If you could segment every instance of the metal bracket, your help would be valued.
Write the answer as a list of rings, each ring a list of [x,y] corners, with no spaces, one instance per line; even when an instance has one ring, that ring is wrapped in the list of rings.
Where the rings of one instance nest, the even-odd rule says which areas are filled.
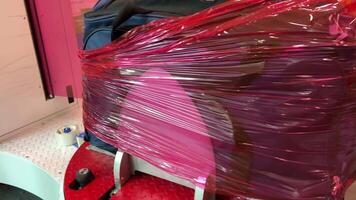
[[[135,171],[139,171],[148,174],[170,181],[184,186],[189,187],[195,190],[194,200],[215,200],[215,194],[211,193],[207,191],[203,188],[198,187],[188,181],[174,176],[162,170],[139,158],[132,156],[125,152],[118,151],[116,154],[114,164],[114,170],[115,188],[114,193],[121,189],[122,186],[129,180],[130,176],[134,174]]]

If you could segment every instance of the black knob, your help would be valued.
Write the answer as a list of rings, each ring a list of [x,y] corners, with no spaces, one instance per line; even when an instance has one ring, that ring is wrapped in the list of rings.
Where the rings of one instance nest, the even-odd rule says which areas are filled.
[[[93,180],[95,179],[94,175],[91,171],[90,169],[86,168],[82,168],[76,172],[76,176],[75,180],[74,180],[70,183],[69,187],[74,190],[78,190],[84,187],[88,184]]]
[[[78,182],[80,186],[80,188],[82,188],[93,180],[94,180],[94,176],[90,169],[86,168],[83,168],[81,169],[76,172],[76,179]]]

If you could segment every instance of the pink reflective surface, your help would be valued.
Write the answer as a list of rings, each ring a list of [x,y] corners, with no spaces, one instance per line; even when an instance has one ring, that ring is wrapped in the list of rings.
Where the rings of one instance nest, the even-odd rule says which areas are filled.
[[[68,0],[60,0],[46,1],[36,0],[35,3],[38,16],[38,24],[41,30],[42,38],[45,54],[45,58],[47,61],[49,73],[49,78],[52,84],[54,96],[67,96],[66,87],[68,86],[72,86],[74,91],[74,96],[81,97],[82,90],[81,81],[82,74],[80,66],[80,61],[78,55],[78,50],[77,40],[74,27],[74,22],[72,16],[71,2]]]

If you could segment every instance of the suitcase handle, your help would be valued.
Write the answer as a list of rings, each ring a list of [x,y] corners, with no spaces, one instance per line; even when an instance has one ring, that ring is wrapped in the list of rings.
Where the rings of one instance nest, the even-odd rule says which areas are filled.
[[[113,23],[112,40],[116,39],[117,37],[116,31],[118,27],[134,15],[139,14],[146,14],[152,12],[157,12],[174,14],[180,16],[189,15],[204,9],[220,3],[225,2],[225,0],[110,0],[118,4],[116,7],[118,7],[117,13],[118,13]]]
[[[111,38],[113,40],[117,38],[117,28],[126,21],[132,16],[136,14],[145,14],[151,12],[151,11],[140,8],[136,6],[135,1],[136,0],[122,0],[124,1],[120,1],[119,4],[117,13],[118,13],[114,20],[113,25]]]
[[[266,1],[267,0],[245,0],[239,3],[232,1],[228,1],[217,6],[212,9],[207,9],[204,11],[194,14],[190,16],[180,18],[173,20],[176,23],[172,24],[166,24],[162,26],[159,30],[153,30],[151,35],[146,35],[142,35],[138,38],[133,39],[125,38],[115,43],[115,46],[123,45],[123,47],[126,51],[130,51],[141,47],[151,42],[150,37],[163,29],[168,31],[164,34],[157,34],[160,35],[154,39],[158,40],[162,40],[169,37],[180,33],[184,31],[189,30],[197,26],[203,25],[207,23],[213,19],[224,15],[232,12],[236,12],[247,7],[257,5]],[[135,13],[134,4],[133,4],[135,0],[111,0],[117,3],[121,3],[119,11],[121,14],[114,19],[113,27],[112,38],[115,38],[114,31],[119,26]],[[110,51],[113,47],[102,48],[104,49],[95,50],[95,53],[104,53]],[[89,58],[91,55],[91,53],[82,51],[80,54],[80,57],[85,57]],[[164,51],[168,50],[173,46],[169,46],[158,51]],[[137,45],[137,40],[141,40],[140,45]],[[123,9],[126,12],[122,12]],[[182,44],[186,42],[184,40]],[[184,1],[182,0],[176,0],[179,1]],[[198,37],[201,33],[197,35]]]

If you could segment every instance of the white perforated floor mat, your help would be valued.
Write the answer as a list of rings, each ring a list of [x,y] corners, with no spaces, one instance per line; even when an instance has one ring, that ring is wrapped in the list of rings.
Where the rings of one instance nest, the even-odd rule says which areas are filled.
[[[83,130],[81,109],[77,106],[70,109],[54,115],[33,124],[17,130],[5,139],[0,137],[0,151],[7,152],[27,159],[33,162],[33,163],[46,171],[56,179],[59,183],[63,183],[66,168],[71,158],[76,150],[75,146],[65,147],[58,145],[55,139],[55,133],[57,129],[65,125],[72,124],[77,124],[81,132]]]

